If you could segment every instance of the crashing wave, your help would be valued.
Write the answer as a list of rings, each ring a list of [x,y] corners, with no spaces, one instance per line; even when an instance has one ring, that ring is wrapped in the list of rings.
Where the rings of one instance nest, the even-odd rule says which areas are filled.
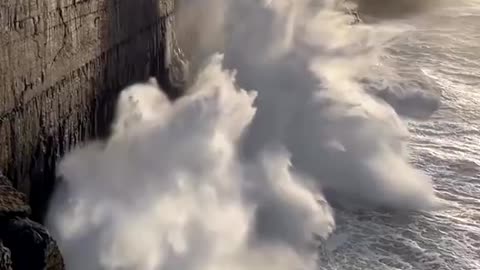
[[[351,23],[352,17],[336,8],[334,1],[294,0],[260,1],[215,0],[201,1],[187,0],[180,3],[179,17],[192,16],[180,26],[179,41],[187,42],[188,34],[198,32],[204,34],[199,42],[184,47],[198,73],[191,81],[187,95],[172,103],[163,94],[155,81],[129,86],[120,95],[111,137],[105,142],[96,142],[75,150],[62,160],[58,174],[65,179],[66,192],[59,192],[52,205],[50,224],[64,252],[69,269],[144,269],[158,270],[181,269],[314,269],[316,261],[316,235],[326,239],[334,228],[333,213],[322,191],[328,192],[327,197],[372,206],[427,210],[437,206],[439,201],[427,176],[409,164],[406,143],[408,131],[394,109],[366,88],[358,79],[366,76],[381,59],[386,42],[394,35],[386,29]],[[201,7],[210,12],[193,12]],[[213,26],[203,33],[206,25]]]

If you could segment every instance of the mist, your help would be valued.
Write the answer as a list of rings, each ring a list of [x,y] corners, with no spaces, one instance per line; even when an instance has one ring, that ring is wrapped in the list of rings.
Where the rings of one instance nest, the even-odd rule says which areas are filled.
[[[369,78],[376,83],[380,77],[388,85],[387,72],[382,73],[374,68],[381,63],[385,48],[403,30],[362,25],[351,25],[352,16],[344,13],[338,3],[327,1],[272,1],[262,6],[258,1],[222,1],[224,13],[223,31],[204,37],[208,40],[220,40],[225,54],[225,65],[237,71],[238,83],[244,87],[259,91],[255,106],[259,109],[243,142],[243,150],[246,155],[254,155],[257,150],[273,144],[284,145],[292,154],[292,161],[295,168],[314,177],[321,187],[344,193],[353,198],[398,208],[428,208],[436,202],[429,178],[407,163],[408,151],[406,144],[408,131],[392,106],[370,91],[375,85],[362,83],[362,79]],[[390,96],[390,103],[398,102],[401,110],[402,93],[400,95]],[[420,102],[429,103],[430,97],[416,99]],[[200,13],[200,18],[191,21],[205,21]],[[183,5],[188,10],[195,6]]]
[[[154,80],[133,85],[123,90],[119,98],[111,137],[105,141],[88,143],[65,156],[59,166],[58,176],[65,180],[54,199],[49,215],[49,226],[58,239],[69,269],[202,269],[315,269],[317,238],[326,239],[335,228],[334,213],[327,200],[337,203],[355,203],[356,207],[374,208],[383,207],[405,210],[432,210],[442,205],[433,188],[431,179],[408,162],[408,128],[388,101],[369,90],[369,83],[380,77],[388,81],[388,72],[377,71],[386,47],[404,30],[351,23],[356,19],[335,1],[295,0],[260,1],[254,0],[182,0],[177,11],[177,38],[191,60],[191,76],[185,96],[171,103]]]

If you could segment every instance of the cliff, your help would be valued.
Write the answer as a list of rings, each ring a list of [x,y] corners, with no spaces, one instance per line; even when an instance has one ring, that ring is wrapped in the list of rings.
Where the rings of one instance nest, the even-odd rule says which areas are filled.
[[[174,0],[2,0],[0,4],[0,169],[11,181],[1,177],[0,196],[0,269],[60,269],[61,258],[54,242],[43,227],[34,221],[42,222],[55,182],[55,167],[59,158],[71,148],[88,139],[107,135],[113,108],[119,90],[129,84],[155,76],[172,98],[178,95],[183,82],[184,64],[172,29]],[[34,266],[27,263],[36,260],[42,262]]]
[[[33,212],[33,219],[41,221],[54,185],[55,164],[59,157],[74,146],[88,138],[105,135],[108,131],[105,127],[110,119],[112,106],[119,89],[133,82],[145,79],[150,76],[157,76],[164,89],[168,89],[170,95],[176,95],[182,80],[182,68],[172,29],[173,0],[3,0],[0,6],[0,167],[17,189],[27,195]]]

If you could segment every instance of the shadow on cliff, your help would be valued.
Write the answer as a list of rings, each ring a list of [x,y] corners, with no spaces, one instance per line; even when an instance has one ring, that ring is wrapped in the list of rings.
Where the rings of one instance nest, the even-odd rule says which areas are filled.
[[[105,64],[102,71],[97,79],[95,88],[102,89],[94,102],[95,111],[93,116],[96,136],[103,138],[109,135],[109,128],[113,118],[114,106],[121,90],[127,86],[137,82],[144,81],[151,77],[156,77],[162,87],[172,100],[179,96],[181,86],[171,77],[172,71],[173,31],[171,14],[173,10],[172,0],[140,0],[138,1],[106,1],[108,15],[102,26],[103,35],[102,44],[102,55],[105,59]]]

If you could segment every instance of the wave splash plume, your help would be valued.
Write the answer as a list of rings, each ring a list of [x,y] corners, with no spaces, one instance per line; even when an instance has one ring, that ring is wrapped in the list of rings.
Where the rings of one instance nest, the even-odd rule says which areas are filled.
[[[317,238],[327,238],[335,226],[333,212],[323,194],[338,202],[351,201],[364,205],[414,210],[428,210],[440,205],[429,178],[408,163],[405,141],[408,131],[394,110],[387,102],[365,90],[362,81],[369,78],[372,68],[381,62],[382,49],[397,32],[392,30],[351,24],[353,18],[344,12],[335,1],[305,0],[240,1],[228,0],[180,1],[179,18],[189,18],[178,22],[179,39],[192,61],[193,76],[185,96],[173,102],[168,101],[155,80],[133,85],[123,90],[119,98],[111,137],[105,141],[90,143],[66,155],[59,166],[58,174],[65,182],[53,200],[49,218],[50,227],[57,237],[69,269],[140,269],[144,270],[197,269],[204,270],[227,269],[315,269]],[[199,37],[197,43],[188,42],[191,36]]]

